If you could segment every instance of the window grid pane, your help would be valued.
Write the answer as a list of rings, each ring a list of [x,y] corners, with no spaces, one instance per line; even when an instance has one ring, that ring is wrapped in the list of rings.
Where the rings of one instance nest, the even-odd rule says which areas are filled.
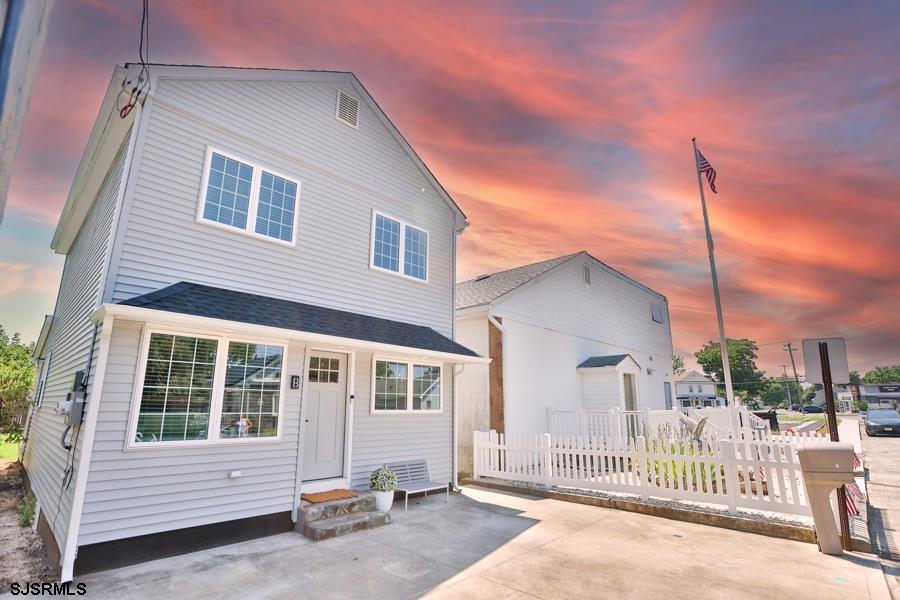
[[[134,442],[201,440],[207,438],[212,388],[217,348],[217,341],[208,339],[153,333],[150,340],[136,434]]]
[[[404,272],[406,275],[417,278],[422,280],[426,280],[427,248],[427,233],[410,226],[405,226]]]
[[[375,266],[397,272],[399,272],[400,246],[400,223],[380,215],[376,215],[376,222],[373,255],[373,262]]]
[[[322,357],[311,357],[310,362],[309,381],[313,382],[328,383],[339,383],[340,363],[339,359]]]
[[[376,361],[375,394],[375,410],[407,410],[408,377],[408,365],[401,363],[382,361]]]
[[[296,183],[263,171],[260,186],[257,217],[255,228],[256,233],[286,241],[292,241],[297,190]]]
[[[413,410],[440,410],[440,378],[441,370],[439,366],[423,365],[413,365]]]
[[[256,438],[277,436],[278,421],[280,410],[280,397],[283,347],[239,342],[229,342],[228,349],[225,386],[220,424],[220,438]]]
[[[249,210],[252,175],[253,170],[251,166],[213,152],[210,164],[203,216],[207,219],[246,230]]]

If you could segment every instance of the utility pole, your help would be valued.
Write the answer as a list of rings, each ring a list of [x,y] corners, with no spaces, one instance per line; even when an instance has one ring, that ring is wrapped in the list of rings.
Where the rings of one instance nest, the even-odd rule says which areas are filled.
[[[789,411],[792,411],[792,403],[793,405],[791,393],[787,380],[786,365],[783,364],[783,374],[784,372],[783,379],[784,384],[787,394],[787,399],[788,403],[787,407]]]
[[[789,352],[791,362],[798,393],[798,402],[801,408],[802,413],[803,407],[802,390],[800,386],[799,378],[797,372],[793,354],[794,349],[791,342],[789,341],[784,348],[784,350]]]

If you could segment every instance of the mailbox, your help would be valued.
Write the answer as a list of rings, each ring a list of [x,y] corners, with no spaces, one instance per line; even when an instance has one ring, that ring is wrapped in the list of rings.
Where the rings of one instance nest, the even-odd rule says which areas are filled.
[[[809,504],[813,514],[816,533],[820,549],[823,553],[839,555],[842,551],[834,513],[830,500],[831,493],[835,491],[837,487],[854,481],[853,470],[853,461],[854,451],[851,443],[829,443],[827,444],[806,446],[798,449],[798,454]]]
[[[837,482],[844,483],[853,482],[853,445],[848,443],[831,443],[819,445],[807,446],[798,449],[798,455],[804,477],[811,477],[817,480],[826,480],[833,479]]]

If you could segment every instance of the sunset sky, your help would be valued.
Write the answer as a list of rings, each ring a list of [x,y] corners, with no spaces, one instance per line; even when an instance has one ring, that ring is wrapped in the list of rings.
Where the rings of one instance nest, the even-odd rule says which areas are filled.
[[[157,1],[151,0],[151,58],[154,62],[353,71],[357,75],[469,217],[472,225],[460,239],[459,279],[583,249],[669,297],[675,352],[689,355],[717,334],[690,137],[694,136],[718,172],[719,195],[708,194],[728,334],[761,342],[760,366],[775,376],[788,361],[782,341],[829,334],[846,336],[853,370],[900,362],[900,7],[892,3],[799,2],[629,2],[609,7],[597,2],[462,3]],[[114,65],[136,60],[141,3],[57,0],[13,174],[8,204],[0,232],[0,324],[34,339],[44,314],[52,312],[63,260],[49,249],[50,240]]]

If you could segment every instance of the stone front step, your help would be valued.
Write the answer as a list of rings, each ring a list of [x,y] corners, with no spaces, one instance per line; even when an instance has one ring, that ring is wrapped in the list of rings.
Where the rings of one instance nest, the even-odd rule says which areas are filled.
[[[320,541],[339,536],[388,524],[391,522],[389,513],[378,511],[367,511],[365,512],[356,512],[308,522],[298,521],[297,528],[304,535],[314,541]]]
[[[309,523],[325,519],[351,514],[376,510],[374,496],[369,492],[362,492],[357,496],[352,498],[337,500],[316,504],[303,501],[301,504],[301,517],[304,522]]]

